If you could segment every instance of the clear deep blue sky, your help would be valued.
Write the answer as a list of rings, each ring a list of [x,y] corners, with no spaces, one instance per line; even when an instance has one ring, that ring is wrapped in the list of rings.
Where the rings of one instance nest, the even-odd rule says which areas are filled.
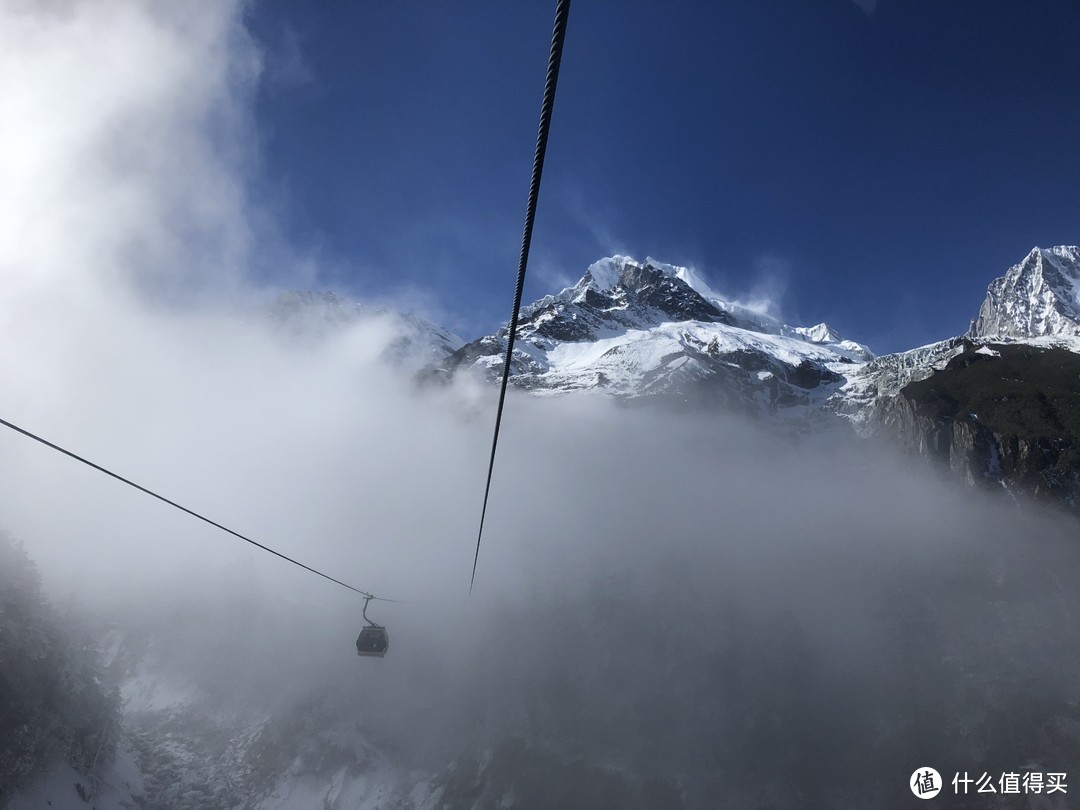
[[[779,297],[780,314],[793,323],[825,322],[880,352],[904,349],[961,332],[976,313],[987,283],[1033,247],[1080,242],[1080,4],[1070,0],[880,0],[869,14],[870,0],[573,1],[525,300],[539,297],[580,276],[588,263],[616,251],[697,267],[717,290],[736,297],[764,291]],[[267,72],[255,109],[262,149],[261,192],[278,202],[288,237],[319,252],[332,268],[325,285],[359,298],[422,289],[439,302],[452,326],[468,340],[508,319],[555,0],[426,2],[352,0],[318,3],[257,0],[247,15],[250,28],[266,50]]]

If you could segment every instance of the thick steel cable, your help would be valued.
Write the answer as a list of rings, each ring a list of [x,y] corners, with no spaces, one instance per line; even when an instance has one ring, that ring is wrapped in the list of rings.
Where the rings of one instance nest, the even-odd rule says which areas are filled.
[[[519,260],[517,281],[513,309],[508,331],[508,337],[486,484],[470,584],[470,595],[474,585],[500,430],[518,322],[524,283],[543,168],[570,4],[570,0],[558,0],[557,4],[542,104],[525,222]]]
[[[121,482],[139,491],[159,500],[208,524],[305,570],[315,574],[331,582],[371,599],[392,602],[399,601],[375,596],[367,592],[341,581],[210,519],[83,457],[76,454],[4,419],[0,419],[0,424]]]

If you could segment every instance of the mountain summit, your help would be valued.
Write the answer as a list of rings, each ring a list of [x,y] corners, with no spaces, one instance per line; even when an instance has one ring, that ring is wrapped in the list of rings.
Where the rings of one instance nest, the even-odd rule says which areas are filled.
[[[1050,336],[1080,336],[1080,246],[1059,246],[1047,249],[1036,247],[1019,263],[991,283],[976,319],[972,323],[967,336],[975,338],[1030,338]]]
[[[714,292],[694,270],[646,258],[644,263],[623,255],[616,255],[591,264],[578,283],[523,308],[519,336],[541,341],[546,338],[576,341],[593,340],[629,329],[649,329],[667,323],[691,321],[722,324],[760,333],[780,335],[816,343],[842,343],[842,338],[825,323],[810,327],[789,327],[764,312],[729,301]],[[872,356],[864,346],[848,342],[846,349],[867,359]]]
[[[828,324],[793,328],[770,316],[720,297],[690,268],[616,255],[593,263],[575,285],[523,307],[512,365],[513,384],[538,392],[593,390],[624,397],[672,395],[682,399],[717,401],[751,413],[803,412],[843,378],[839,368],[860,364],[874,357],[864,345],[842,339]],[[507,342],[507,328],[473,341],[450,356],[449,369],[476,368],[495,378],[501,371],[501,359]]]

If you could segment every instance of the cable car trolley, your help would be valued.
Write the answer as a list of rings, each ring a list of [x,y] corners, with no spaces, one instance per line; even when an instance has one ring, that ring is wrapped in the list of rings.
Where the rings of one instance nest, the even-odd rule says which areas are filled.
[[[388,632],[384,626],[373,623],[366,615],[368,604],[374,597],[366,596],[362,615],[366,624],[361,630],[356,640],[356,649],[359,656],[383,658],[386,654],[389,646]]]

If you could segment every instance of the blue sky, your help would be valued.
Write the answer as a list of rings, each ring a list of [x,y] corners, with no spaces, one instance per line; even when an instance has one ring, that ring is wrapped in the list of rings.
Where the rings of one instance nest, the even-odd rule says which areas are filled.
[[[739,299],[767,298],[789,323],[823,321],[880,352],[899,350],[962,332],[976,313],[987,283],[1035,246],[1080,242],[1080,105],[1077,97],[1079,4],[1065,0],[1001,3],[982,0],[756,0],[657,2],[576,0],[572,8],[526,293],[528,301],[575,280],[591,261],[617,251],[697,267],[716,290]],[[256,0],[246,18],[264,51],[265,72],[255,111],[261,156],[258,193],[275,206],[288,239],[319,255],[329,269],[320,283],[357,298],[425,295],[465,339],[491,331],[509,315],[554,2],[341,2],[310,4]]]

